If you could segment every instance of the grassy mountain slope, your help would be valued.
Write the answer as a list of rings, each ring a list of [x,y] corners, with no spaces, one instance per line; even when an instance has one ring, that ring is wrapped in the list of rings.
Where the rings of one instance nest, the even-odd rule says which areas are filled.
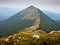
[[[28,7],[28,8],[16,14],[10,18],[5,21],[2,22],[4,23],[0,23],[1,24],[0,27],[0,36],[5,36],[19,32],[22,28],[23,29],[27,28],[36,24],[36,20],[40,17],[36,14],[39,14],[37,12],[38,10],[34,7]],[[4,32],[4,30],[5,30],[5,31]]]
[[[30,28],[26,29],[25,30],[13,35],[7,36],[9,37],[1,38],[0,39],[0,45],[60,45],[60,32],[50,33],[52,34],[48,33],[48,34],[41,30],[34,30]],[[35,37],[32,36],[37,35],[39,36],[39,38]]]
[[[60,29],[58,24],[53,20],[42,12],[43,11],[38,10],[38,11],[40,15],[40,24],[38,29],[41,29],[47,32],[49,32],[53,30],[59,30]]]
[[[56,23],[60,25],[60,20],[56,20]]]
[[[59,28],[57,24],[51,19],[47,16],[41,11],[39,11],[41,10],[32,6],[31,6],[27,8],[20,12],[19,12],[8,19],[4,21],[3,20],[0,24],[0,37],[2,37],[7,36],[12,34],[17,33],[22,30],[29,27],[33,26],[38,24],[38,28],[41,29],[42,29],[48,32],[54,29],[55,31],[55,29],[58,30]]]
[[[54,20],[57,21],[55,20],[60,20],[60,14],[53,12],[45,10],[42,10],[42,12],[43,12],[48,16]]]

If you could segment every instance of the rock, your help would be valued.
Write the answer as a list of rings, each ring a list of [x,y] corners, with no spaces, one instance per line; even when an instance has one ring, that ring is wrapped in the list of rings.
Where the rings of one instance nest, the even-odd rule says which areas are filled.
[[[34,34],[33,37],[34,38],[38,38],[39,40],[39,35]]]
[[[9,39],[5,39],[6,43]]]

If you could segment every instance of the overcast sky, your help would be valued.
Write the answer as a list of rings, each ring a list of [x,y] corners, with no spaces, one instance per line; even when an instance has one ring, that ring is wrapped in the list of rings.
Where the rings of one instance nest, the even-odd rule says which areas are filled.
[[[35,6],[36,7],[41,9],[42,10],[46,10],[58,13],[60,13],[60,0],[0,0],[0,7],[6,7],[19,9],[23,9],[31,5]]]

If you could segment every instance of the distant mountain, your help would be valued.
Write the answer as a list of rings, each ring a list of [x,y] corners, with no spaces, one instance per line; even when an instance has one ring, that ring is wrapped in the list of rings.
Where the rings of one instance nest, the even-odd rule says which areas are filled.
[[[59,26],[60,24],[60,14],[59,14],[52,12],[46,10],[42,10],[45,14],[54,20],[55,20],[55,21]]]
[[[7,19],[16,13],[20,11],[18,9],[8,8],[4,7],[0,7],[0,21],[3,20]]]
[[[0,16],[0,21],[5,20],[9,18],[9,16]]]
[[[60,14],[55,13],[50,11],[44,10],[41,11],[51,18],[56,21],[56,20],[60,20]]]
[[[7,36],[12,34],[17,33],[22,30],[30,27],[32,28],[32,26],[37,25],[37,29],[47,31],[45,32],[49,32],[53,30],[59,30],[60,28],[59,27],[54,20],[53,20],[45,14],[39,9],[34,7],[35,6],[31,6],[19,12],[8,19],[4,21],[0,22],[0,37],[2,37]]]

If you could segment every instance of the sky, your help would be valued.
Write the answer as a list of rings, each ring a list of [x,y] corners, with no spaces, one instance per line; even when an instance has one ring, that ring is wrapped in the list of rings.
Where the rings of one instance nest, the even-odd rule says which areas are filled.
[[[46,10],[51,11],[56,13],[60,13],[60,0],[0,0],[0,7],[6,7],[19,9],[24,9],[32,5],[42,10]]]

